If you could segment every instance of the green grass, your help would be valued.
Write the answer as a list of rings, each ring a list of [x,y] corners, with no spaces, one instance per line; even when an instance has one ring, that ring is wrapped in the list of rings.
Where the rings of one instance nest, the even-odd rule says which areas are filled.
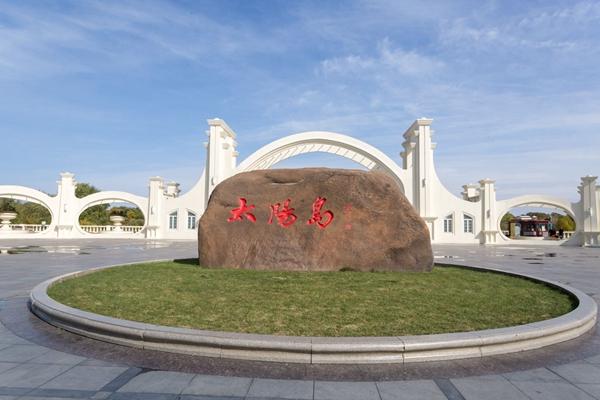
[[[216,269],[206,269],[183,262],[156,262],[111,268],[59,283],[50,288],[49,295],[56,300],[67,305],[100,314],[131,320],[163,325],[225,331],[282,335],[317,336],[382,336],[426,334],[477,330],[517,325],[552,318],[571,311],[574,305],[570,296],[545,285],[509,276],[454,267],[438,266],[430,273],[292,272]]]

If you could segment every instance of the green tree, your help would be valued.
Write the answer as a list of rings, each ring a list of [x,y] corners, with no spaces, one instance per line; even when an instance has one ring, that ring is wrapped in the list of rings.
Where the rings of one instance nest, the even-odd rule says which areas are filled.
[[[17,202],[13,199],[4,198],[0,198],[0,212],[16,212],[16,206]]]
[[[556,229],[562,229],[565,231],[573,231],[577,228],[575,222],[571,216],[567,215],[563,215],[558,218],[556,225]]]
[[[108,203],[94,206],[88,208],[81,213],[79,217],[79,221],[80,225],[106,225],[110,224],[108,212],[109,207]],[[75,190],[75,194],[77,198],[82,198],[98,192],[101,190],[88,183],[78,183]]]
[[[43,206],[32,202],[26,202],[5,198],[0,198],[0,212],[4,211],[17,212],[17,217],[11,222],[17,224],[39,224],[43,222],[49,224],[51,221],[51,216],[50,211]]]
[[[526,215],[533,217],[535,217],[539,220],[550,220],[551,218],[552,217],[548,214],[543,212],[528,212]]]
[[[14,222],[18,224],[40,224],[43,222],[50,225],[51,219],[51,215],[49,210],[45,207],[39,204],[28,202],[22,203],[20,202],[16,204],[16,211],[18,215]]]
[[[101,190],[88,183],[78,183],[75,190],[75,194],[77,198],[82,198],[95,193],[99,192]]]
[[[501,230],[506,231],[510,230],[509,229],[509,225],[510,221],[511,220],[516,217],[511,213],[509,212],[502,217],[501,222]]]

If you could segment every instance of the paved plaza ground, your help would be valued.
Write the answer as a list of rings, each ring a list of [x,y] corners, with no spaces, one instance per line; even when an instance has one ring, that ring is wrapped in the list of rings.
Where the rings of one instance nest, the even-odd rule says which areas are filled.
[[[266,363],[202,358],[132,349],[91,340],[59,330],[37,319],[27,310],[27,296],[33,287],[46,279],[70,272],[93,267],[149,260],[196,257],[195,242],[100,241],[0,241],[0,251],[26,245],[15,254],[0,253],[0,400],[17,399],[245,399],[430,399],[600,399],[600,334],[596,331],[574,341],[531,352],[472,360],[401,365],[329,366]],[[598,302],[600,298],[600,249],[547,246],[516,246],[434,245],[436,262],[478,265],[525,273],[564,283],[584,291]]]

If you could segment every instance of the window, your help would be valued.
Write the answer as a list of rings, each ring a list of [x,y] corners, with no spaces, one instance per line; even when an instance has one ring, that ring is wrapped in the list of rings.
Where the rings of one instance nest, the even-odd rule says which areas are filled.
[[[195,214],[192,212],[188,211],[187,222],[187,227],[192,230],[196,228],[196,214]]]
[[[467,233],[473,233],[473,219],[472,217],[465,214],[464,217],[463,221],[464,227],[464,232]]]
[[[448,233],[452,233],[453,231],[453,215],[451,214],[444,218],[444,232]]]
[[[177,211],[176,211],[169,214],[169,229],[174,230],[178,229],[177,228],[177,225],[178,215]]]

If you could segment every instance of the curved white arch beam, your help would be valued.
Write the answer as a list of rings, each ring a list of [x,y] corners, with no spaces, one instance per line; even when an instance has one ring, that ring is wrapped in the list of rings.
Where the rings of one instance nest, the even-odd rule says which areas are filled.
[[[555,197],[542,195],[525,195],[497,202],[498,216],[501,219],[504,214],[513,208],[530,205],[533,206],[539,205],[540,206],[549,206],[563,209],[572,217],[577,221],[577,215],[573,203],[563,199]]]
[[[55,197],[50,196],[45,193],[35,189],[23,186],[11,185],[0,185],[0,197],[10,198],[12,199],[31,202],[39,204],[44,206],[50,208],[51,204],[55,201]]]
[[[364,142],[346,135],[324,131],[309,131],[288,136],[270,143],[259,149],[239,164],[236,169],[236,173],[269,168],[279,162],[296,155],[314,152],[322,152],[339,155],[358,163],[370,170],[379,169],[386,171],[395,178],[404,193],[404,183],[407,179],[406,172],[394,161],[378,149]]]
[[[52,220],[52,225],[54,222],[56,213],[54,209],[56,206],[57,198],[35,189],[23,186],[11,185],[0,185],[0,197],[35,203],[43,206],[49,210]]]
[[[111,201],[122,201],[131,203],[137,206],[142,212],[147,223],[148,218],[147,213],[148,199],[140,196],[134,195],[130,193],[117,191],[102,191],[87,196],[80,199],[80,205],[76,216],[78,216],[86,209],[92,206],[105,203]]]

